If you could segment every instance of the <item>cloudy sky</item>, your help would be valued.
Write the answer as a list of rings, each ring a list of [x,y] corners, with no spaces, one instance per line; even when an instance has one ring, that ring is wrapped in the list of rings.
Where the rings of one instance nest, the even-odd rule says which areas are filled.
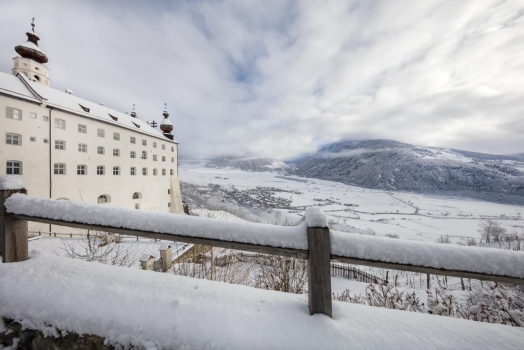
[[[41,37],[40,46],[49,57],[51,85],[57,89],[71,88],[77,96],[123,111],[130,111],[134,103],[142,120],[160,122],[163,104],[167,102],[181,154],[199,157],[247,153],[283,159],[316,150],[318,146],[343,139],[387,138],[419,145],[456,148],[491,153],[524,153],[524,1],[461,0],[457,1],[343,1],[293,1],[275,0],[134,2],[128,1],[94,2],[0,1],[0,72],[11,72],[14,46],[25,41],[31,18],[36,17],[36,33]]]

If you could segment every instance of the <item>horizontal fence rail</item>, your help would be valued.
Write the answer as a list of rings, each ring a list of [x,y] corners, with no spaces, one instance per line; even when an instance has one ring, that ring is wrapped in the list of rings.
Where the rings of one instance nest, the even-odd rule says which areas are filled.
[[[290,227],[220,220],[113,207],[109,206],[31,197],[17,192],[26,192],[20,190],[0,190],[4,201],[0,213],[0,253],[6,263],[27,260],[27,221],[165,240],[196,244],[304,259],[308,259],[308,293],[310,313],[321,313],[331,316],[331,261],[400,270],[503,282],[524,285],[524,254],[520,252],[506,251],[488,248],[467,247],[384,238],[332,231],[327,226],[327,218],[318,207],[308,208],[305,215],[305,223],[295,227]],[[17,251],[18,255],[5,255],[6,250],[10,252]],[[15,248],[25,244],[25,247]]]

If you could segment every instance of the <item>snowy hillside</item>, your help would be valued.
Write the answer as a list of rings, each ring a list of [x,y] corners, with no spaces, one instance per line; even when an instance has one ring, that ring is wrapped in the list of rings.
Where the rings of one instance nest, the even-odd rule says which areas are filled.
[[[503,203],[523,204],[524,200],[524,162],[518,158],[456,150],[420,147],[389,140],[368,140],[366,141],[346,141],[334,143],[321,148],[316,154],[296,160],[292,164],[296,174],[300,176],[341,182],[370,188],[395,191],[409,191],[420,193],[461,196]]]
[[[217,157],[209,161],[206,165],[206,167],[219,169],[226,168],[237,169],[245,171],[264,172],[275,172],[284,175],[292,174],[291,168],[287,165],[279,160],[267,158],[260,158],[238,157],[226,156],[228,157]]]

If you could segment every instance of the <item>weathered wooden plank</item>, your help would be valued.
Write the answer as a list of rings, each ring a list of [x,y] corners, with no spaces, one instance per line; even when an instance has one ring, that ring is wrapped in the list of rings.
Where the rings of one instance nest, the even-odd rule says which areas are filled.
[[[311,315],[319,313],[332,317],[331,273],[330,272],[331,267],[330,258],[330,243],[329,228],[309,227],[307,229],[309,253],[308,266],[308,302]]]
[[[221,240],[198,237],[193,237],[178,235],[175,233],[159,233],[122,228],[97,225],[93,225],[75,222],[69,222],[58,220],[20,215],[8,214],[8,216],[14,219],[44,223],[61,226],[72,227],[83,229],[96,230],[104,232],[109,232],[142,237],[194,244],[198,244],[230,249],[255,252],[264,254],[277,255],[303,259],[307,259],[309,251],[289,248],[275,247]]]
[[[8,197],[15,193],[28,193],[24,188],[19,190],[0,190],[0,254],[4,263],[17,262],[23,261],[28,259],[28,223],[26,220],[13,218],[8,215],[3,204]]]
[[[432,274],[449,276],[475,279],[514,284],[519,285],[524,285],[524,279],[498,275],[494,275],[472,272],[441,269],[427,267],[378,261],[353,258],[331,255],[331,259],[337,261],[356,265],[360,265],[390,269],[415,272],[428,274]]]

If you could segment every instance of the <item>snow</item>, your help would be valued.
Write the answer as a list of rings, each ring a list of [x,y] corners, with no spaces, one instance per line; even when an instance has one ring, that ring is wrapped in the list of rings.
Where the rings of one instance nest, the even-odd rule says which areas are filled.
[[[331,244],[331,253],[335,255],[370,260],[429,267],[433,268],[473,272],[520,278],[524,278],[524,255],[520,252],[488,248],[471,247],[448,244],[429,243],[362,235],[331,230],[330,234]]]
[[[35,102],[41,102],[37,99],[36,99],[23,83],[20,80],[20,79],[13,75],[0,72],[0,93],[3,93],[20,98],[21,98]]]
[[[40,329],[47,336],[58,334],[58,330],[98,335],[106,338],[109,344],[133,345],[144,348],[217,349],[339,349],[347,348],[364,349],[398,348],[407,349],[436,348],[471,349],[514,349],[521,348],[524,331],[519,328],[423,314],[338,302],[333,302],[333,319],[320,315],[309,316],[306,296],[256,289],[249,287],[93,263],[59,257],[53,254],[32,252],[29,261],[0,265],[0,315],[23,323],[26,327]]]
[[[12,190],[23,189],[24,185],[22,180],[19,176],[7,175],[1,175],[0,178],[0,190]]]
[[[153,128],[145,122],[137,118],[133,118],[130,116],[94,102],[88,101],[76,96],[31,81],[22,74],[20,77],[25,80],[30,87],[42,98],[47,99],[46,104],[67,111],[79,114],[98,120],[103,120],[109,123],[127,127],[136,131],[158,137],[167,142],[175,142],[165,138],[159,130]],[[89,108],[90,112],[85,112],[79,105]],[[110,115],[118,118],[118,122],[113,120]],[[140,125],[139,130],[133,123]]]
[[[37,51],[45,55],[45,54],[38,45],[37,45],[30,41],[28,41],[24,43],[17,46],[21,46],[31,50]]]
[[[133,209],[121,208],[104,205],[96,205],[80,202],[28,197],[22,194],[14,194],[5,201],[6,210],[10,213],[90,224],[170,234],[175,234],[192,237],[199,237],[244,243],[296,249],[307,249],[306,226],[302,225],[293,227],[286,227],[245,222],[233,222],[210,218],[205,218],[148,211],[138,211]]]
[[[327,217],[322,211],[319,207],[310,207],[306,209],[305,218],[306,216],[306,222],[309,227],[328,227],[328,222]]]

